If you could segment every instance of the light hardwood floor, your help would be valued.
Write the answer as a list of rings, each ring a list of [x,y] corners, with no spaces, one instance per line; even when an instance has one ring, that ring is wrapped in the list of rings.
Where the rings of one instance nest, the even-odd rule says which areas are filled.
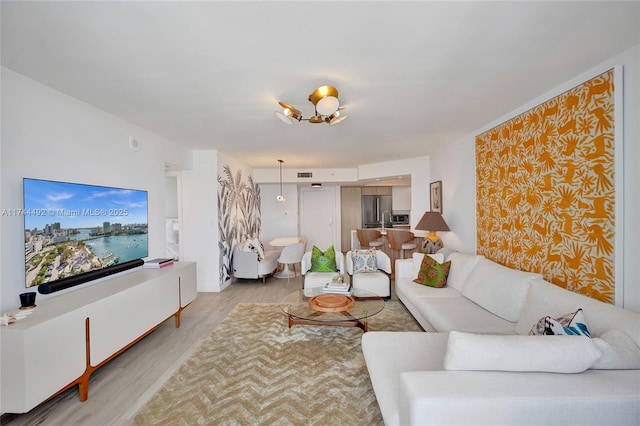
[[[1,425],[80,425],[85,426],[124,425],[172,373],[199,345],[238,303],[275,303],[291,292],[301,288],[301,276],[289,280],[270,277],[264,285],[261,281],[241,280],[235,281],[221,293],[199,293],[197,299],[182,312],[180,328],[176,328],[173,317],[164,322],[151,334],[116,358],[93,373],[90,379],[88,400],[80,403],[77,386],[45,402],[27,413],[19,415],[5,414],[0,419]],[[149,303],[154,303],[151,296]]]

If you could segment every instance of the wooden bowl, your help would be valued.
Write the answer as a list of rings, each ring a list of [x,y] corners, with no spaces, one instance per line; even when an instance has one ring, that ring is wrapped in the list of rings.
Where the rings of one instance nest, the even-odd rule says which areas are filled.
[[[314,297],[309,300],[309,305],[311,309],[323,312],[340,312],[348,310],[354,305],[355,301],[352,297],[340,294],[323,294]]]

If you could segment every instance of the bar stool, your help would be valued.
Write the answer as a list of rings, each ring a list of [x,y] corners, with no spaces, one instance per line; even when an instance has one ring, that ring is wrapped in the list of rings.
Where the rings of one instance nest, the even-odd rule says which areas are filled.
[[[374,248],[378,249],[384,244],[381,239],[382,235],[381,235],[380,231],[373,229],[356,229],[357,235],[361,248]]]
[[[399,258],[403,259],[407,257],[405,257],[405,251],[413,252],[417,248],[417,244],[414,242],[415,236],[412,232],[403,230],[387,230],[387,237],[389,244],[390,249],[394,251],[394,254],[399,253]]]

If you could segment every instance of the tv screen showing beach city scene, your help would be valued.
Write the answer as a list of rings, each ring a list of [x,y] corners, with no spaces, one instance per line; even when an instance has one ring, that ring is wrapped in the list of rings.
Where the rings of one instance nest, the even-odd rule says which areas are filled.
[[[25,278],[27,288],[103,269],[148,256],[147,222],[148,218],[148,191],[25,178],[23,182],[24,209],[21,213],[24,218],[25,260]]]

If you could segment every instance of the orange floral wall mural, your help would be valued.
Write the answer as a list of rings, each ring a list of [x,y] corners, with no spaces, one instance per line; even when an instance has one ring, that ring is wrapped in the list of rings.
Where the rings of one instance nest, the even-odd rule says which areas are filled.
[[[476,137],[477,217],[477,252],[499,263],[518,269],[542,273],[549,282],[612,304],[615,296],[614,263],[614,181],[614,73],[612,69]]]

